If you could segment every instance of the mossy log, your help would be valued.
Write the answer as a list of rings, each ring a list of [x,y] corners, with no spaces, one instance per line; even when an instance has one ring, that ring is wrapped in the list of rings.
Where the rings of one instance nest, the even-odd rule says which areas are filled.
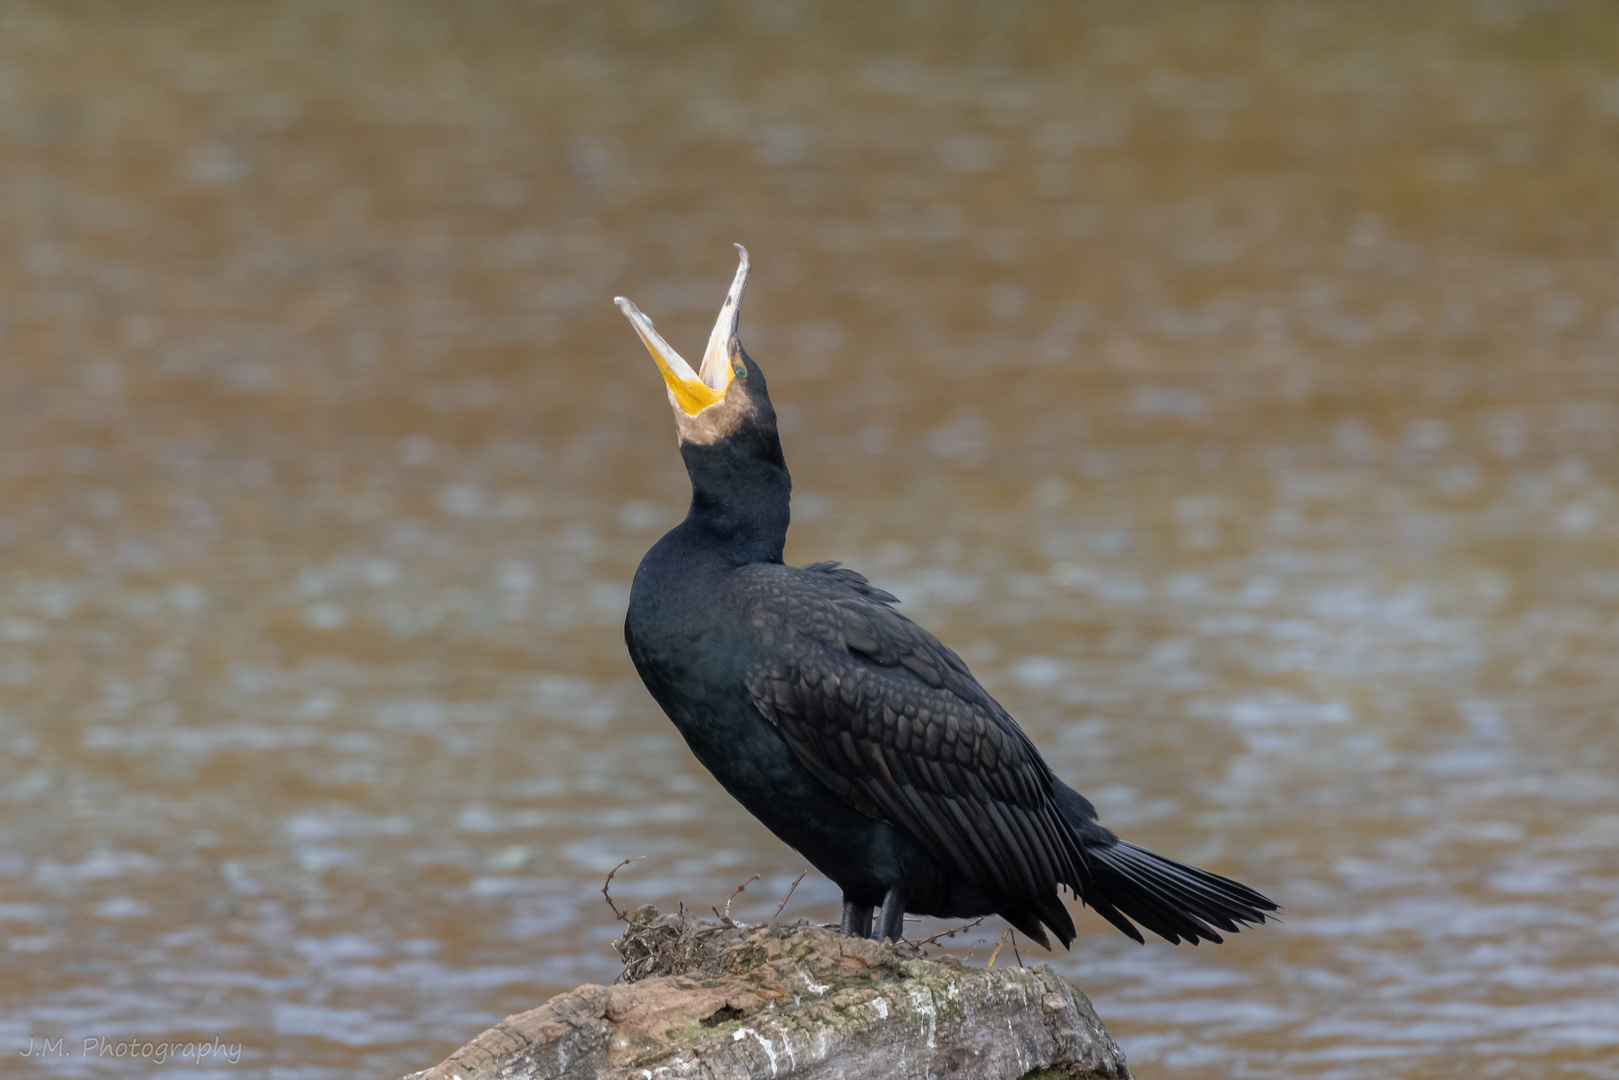
[[[954,958],[926,959],[917,947],[844,938],[834,928],[817,926],[753,927],[699,921],[645,907],[631,914],[625,934],[614,945],[627,964],[619,985],[581,987],[488,1029],[439,1065],[406,1080],[749,1080],[784,1076],[814,1080],[1060,1079],[1129,1080],[1125,1059],[1080,990],[1045,966],[967,967]]]

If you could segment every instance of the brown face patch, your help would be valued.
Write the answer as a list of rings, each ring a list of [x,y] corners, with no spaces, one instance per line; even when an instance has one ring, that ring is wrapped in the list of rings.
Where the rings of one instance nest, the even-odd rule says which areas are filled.
[[[675,415],[680,442],[706,446],[738,431],[746,418],[754,416],[757,410],[743,378],[733,378],[727,386],[725,396],[718,402],[701,410],[694,415],[687,414],[681,407],[671,391],[668,396]]]

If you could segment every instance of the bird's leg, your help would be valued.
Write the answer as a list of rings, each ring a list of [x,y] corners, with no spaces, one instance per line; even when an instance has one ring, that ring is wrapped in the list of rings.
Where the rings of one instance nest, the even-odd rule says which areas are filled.
[[[903,893],[897,884],[888,890],[878,911],[873,936],[880,940],[889,940],[897,942],[902,940],[905,903]]]
[[[845,897],[843,907],[840,929],[844,936],[868,939],[871,935],[873,910],[871,906],[858,904]]]

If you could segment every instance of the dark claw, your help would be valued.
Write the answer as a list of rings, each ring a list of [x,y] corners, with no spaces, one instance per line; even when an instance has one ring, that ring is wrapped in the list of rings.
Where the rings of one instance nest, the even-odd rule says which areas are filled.
[[[874,936],[880,940],[901,941],[903,936],[904,896],[897,884],[889,889],[878,912]]]
[[[871,935],[873,909],[868,905],[859,905],[845,897],[843,907],[840,929],[845,936],[868,939]]]

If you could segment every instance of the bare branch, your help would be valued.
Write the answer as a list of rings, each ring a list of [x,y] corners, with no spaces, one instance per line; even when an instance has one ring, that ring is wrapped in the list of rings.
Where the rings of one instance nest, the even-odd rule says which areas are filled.
[[[749,878],[737,887],[737,891],[730,893],[730,899],[725,901],[725,909],[723,913],[716,907],[708,908],[727,930],[738,924],[730,920],[730,900],[735,900],[742,895],[742,891],[759,879],[759,874],[754,874],[753,878]]]
[[[772,926],[783,910],[788,901],[798,886],[807,874],[807,867],[793,882],[766,925]]]
[[[738,886],[728,900],[723,916],[716,910],[715,915],[719,915],[723,923],[728,927],[735,926],[730,916],[731,906],[735,898],[743,893],[748,885],[755,881],[761,880],[761,875],[756,873]]]
[[[732,901],[744,892],[747,886],[753,882],[761,880],[761,874],[757,873],[739,885],[727,902],[726,914],[729,915]]]
[[[1014,928],[1010,934],[1010,940],[1014,954],[1020,968],[1024,967],[1016,942],[1016,932]]]
[[[983,922],[985,916],[980,916],[972,922],[934,935],[916,942],[918,946],[931,944],[936,945],[947,939],[977,927]]]
[[[604,899],[617,918],[621,921],[628,922],[628,914],[617,908],[610,896],[609,890],[610,884],[617,872],[631,862],[646,858],[645,856],[624,859],[608,873],[601,890]]]
[[[986,970],[992,969],[1010,931],[1010,927],[1006,929],[1001,936],[986,965]]]

